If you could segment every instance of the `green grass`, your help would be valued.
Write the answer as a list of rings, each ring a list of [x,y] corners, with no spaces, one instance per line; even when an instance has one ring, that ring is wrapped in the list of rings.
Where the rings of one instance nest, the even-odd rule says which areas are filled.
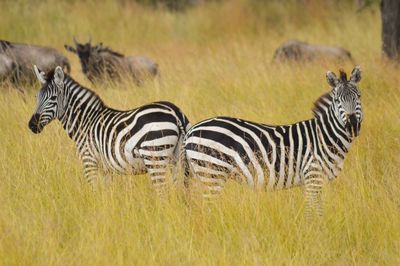
[[[84,85],[94,89],[110,107],[128,109],[157,100],[169,100],[179,105],[193,123],[217,115],[228,115],[264,123],[285,124],[310,118],[312,103],[329,88],[324,77],[327,70],[336,71],[341,65],[330,62],[274,66],[271,61],[275,48],[285,40],[296,38],[311,42],[343,46],[350,50],[363,71],[361,84],[363,108],[365,116],[361,132],[346,160],[344,169],[337,180],[326,185],[324,189],[325,214],[321,221],[307,222],[303,216],[303,194],[301,189],[272,192],[257,192],[235,183],[229,183],[224,193],[215,206],[206,209],[195,197],[186,201],[181,187],[171,192],[170,200],[161,205],[145,176],[117,176],[109,188],[92,192],[83,179],[81,162],[77,158],[74,145],[57,121],[53,122],[39,135],[32,134],[26,125],[35,108],[35,94],[40,86],[27,87],[24,95],[9,87],[0,87],[0,265],[30,265],[65,264],[69,265],[150,264],[212,264],[261,265],[365,264],[400,265],[400,166],[400,78],[398,68],[381,60],[380,43],[380,17],[378,5],[357,14],[351,3],[330,1],[323,5],[315,0],[303,5],[291,0],[285,6],[274,0],[264,5],[252,0],[211,2],[180,14],[146,8],[139,5],[114,2],[45,1],[34,3],[23,1],[3,2],[0,14],[0,36],[5,39],[54,46],[68,56],[72,63],[72,76]],[[101,41],[124,54],[147,54],[159,63],[162,75],[161,83],[138,88],[128,83],[97,87],[92,86],[82,75],[77,57],[63,50],[63,43],[71,43],[74,34],[83,42],[91,35],[94,42]],[[350,62],[342,65],[348,72],[354,67]]]

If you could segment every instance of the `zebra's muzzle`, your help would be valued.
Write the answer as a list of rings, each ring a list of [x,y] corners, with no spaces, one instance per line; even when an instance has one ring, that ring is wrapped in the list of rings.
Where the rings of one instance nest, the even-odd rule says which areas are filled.
[[[361,125],[356,116],[356,114],[352,114],[349,116],[348,117],[346,125],[346,129],[351,136],[352,137],[356,137],[358,136],[360,131]]]
[[[39,123],[40,117],[40,115],[38,114],[34,114],[31,118],[28,124],[29,127],[33,133],[37,134],[41,132],[43,127],[39,125],[41,124]]]

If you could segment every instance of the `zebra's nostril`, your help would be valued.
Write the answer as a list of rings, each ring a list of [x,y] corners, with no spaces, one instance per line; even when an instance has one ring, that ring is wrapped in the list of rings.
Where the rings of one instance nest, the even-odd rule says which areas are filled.
[[[40,116],[39,114],[34,114],[30,120],[28,124],[29,129],[30,128],[32,132],[36,134],[40,132],[39,124],[39,120]]]
[[[349,122],[353,125],[357,124],[357,119],[356,114],[352,113],[354,114],[352,114],[348,116]]]

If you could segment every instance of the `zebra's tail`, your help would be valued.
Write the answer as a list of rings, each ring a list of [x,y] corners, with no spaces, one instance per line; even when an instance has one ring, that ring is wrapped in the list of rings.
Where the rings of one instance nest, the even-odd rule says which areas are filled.
[[[183,142],[180,147],[179,159],[178,164],[181,170],[180,173],[183,174],[183,184],[186,189],[190,188],[189,187],[190,181],[190,168],[189,164],[184,147],[184,142]]]
[[[185,151],[184,148],[184,141],[187,133],[191,126],[186,116],[181,112],[180,112],[178,116],[177,123],[180,130],[180,134],[179,134],[177,146],[175,147],[174,156],[177,160],[175,168],[180,170],[176,170],[177,173],[181,175],[183,174],[183,183],[186,188],[188,188],[189,164],[188,166],[188,164]],[[177,178],[174,179],[177,180]]]
[[[185,155],[184,150],[184,139],[188,130],[192,127],[187,117],[180,109],[180,108],[170,102],[162,101],[157,103],[162,105],[167,106],[174,112],[179,130],[178,139],[177,144],[173,152],[174,167],[173,172],[173,181],[175,182],[179,179],[176,177],[180,174],[184,173],[185,177],[184,178],[185,187],[186,185],[186,177],[189,172],[188,163],[187,165],[186,158],[181,157]]]

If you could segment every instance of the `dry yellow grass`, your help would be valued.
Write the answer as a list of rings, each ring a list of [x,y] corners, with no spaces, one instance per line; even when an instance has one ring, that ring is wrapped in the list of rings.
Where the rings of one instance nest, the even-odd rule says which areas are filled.
[[[325,215],[321,221],[307,223],[303,217],[303,196],[301,188],[271,193],[253,191],[231,182],[216,206],[209,209],[194,201],[184,202],[182,191],[178,189],[162,207],[158,201],[146,176],[118,176],[108,189],[92,192],[83,180],[81,164],[76,155],[74,145],[56,120],[39,135],[33,135],[26,126],[35,106],[34,95],[39,87],[26,88],[25,96],[10,88],[0,89],[0,265],[65,265],[156,264],[175,265],[184,264],[261,265],[367,264],[400,265],[400,143],[400,118],[399,68],[381,62],[380,45],[380,15],[377,5],[358,14],[350,3],[330,1],[321,6],[318,0],[299,5],[293,0],[284,5],[274,0],[264,6],[253,0],[234,0],[208,4],[184,13],[172,13],[144,8],[135,4],[121,5],[116,2],[47,1],[34,3],[22,1],[3,2],[0,12],[0,36],[4,39],[50,45],[62,50],[64,43],[70,43],[74,34],[82,41],[89,36],[127,54],[146,54],[158,61],[162,72],[162,83],[139,88],[126,84],[95,88],[82,76],[77,58],[65,52],[72,62],[72,75],[81,83],[95,89],[108,105],[116,108],[127,109],[156,100],[169,100],[181,107],[193,123],[214,115],[229,115],[260,122],[280,124],[310,118],[312,102],[328,88],[324,77],[327,70],[337,70],[338,65],[330,62],[317,62],[305,65],[275,66],[270,63],[275,48],[285,39],[298,38],[311,42],[341,45],[351,50],[356,61],[364,69],[361,87],[365,118],[360,135],[347,158],[344,170],[337,180],[324,188]],[[354,65],[347,63],[343,66],[349,72]]]

